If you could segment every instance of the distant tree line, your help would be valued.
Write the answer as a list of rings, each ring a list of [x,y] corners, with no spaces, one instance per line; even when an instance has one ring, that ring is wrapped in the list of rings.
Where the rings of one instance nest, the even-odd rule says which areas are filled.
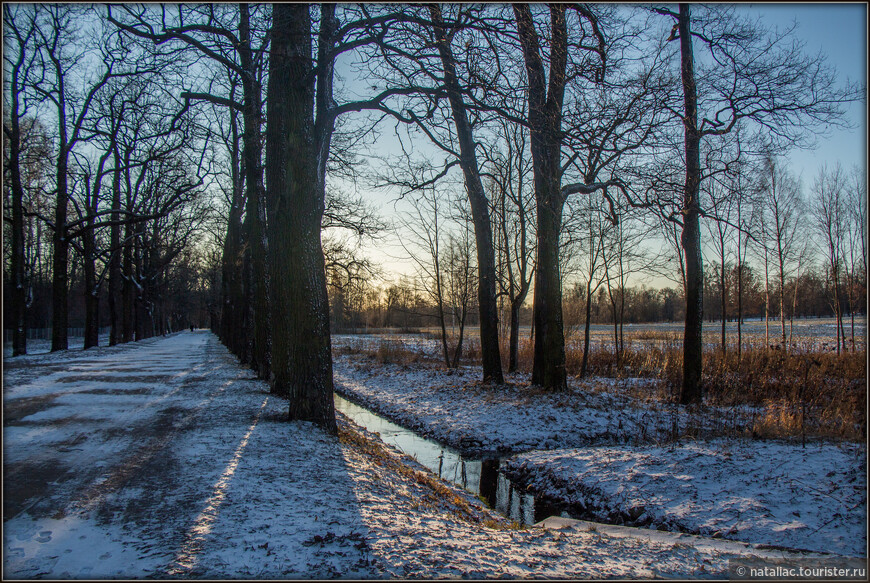
[[[330,287],[331,330],[336,333],[361,332],[368,330],[393,329],[415,330],[440,326],[437,306],[426,295],[419,281],[409,278],[402,278],[394,283],[377,285],[369,280],[357,280],[352,286]],[[621,320],[614,318],[607,289],[600,288],[592,297],[590,304],[590,322],[594,324],[676,322],[683,322],[685,301],[680,289],[671,287],[657,288],[640,285],[614,291],[621,301],[624,297],[625,308]],[[796,292],[800,300],[792,311],[792,305],[786,304],[786,327],[790,319],[831,318],[836,316],[832,298],[832,285],[823,272],[816,269],[809,269],[796,279],[786,283],[785,295],[792,298]],[[755,275],[751,267],[746,266],[744,275],[743,320],[762,320],[769,315],[776,337],[780,324],[778,303],[765,310],[764,280]],[[578,283],[566,290],[563,305],[566,327],[582,327],[585,323],[585,286]],[[718,266],[710,264],[705,282],[705,321],[720,322],[722,313],[719,295]],[[730,264],[727,268],[727,283],[728,289],[726,322],[735,322],[738,318],[736,290],[736,267]],[[455,335],[462,307],[448,302],[446,325]],[[519,311],[519,324],[527,329],[531,324],[531,306],[525,305]],[[509,333],[508,307],[502,303],[499,308],[502,335]],[[465,326],[477,326],[479,313],[473,308],[466,313]],[[845,313],[866,316],[866,303],[853,303],[853,308]],[[842,292],[841,303],[848,306],[848,292]],[[866,298],[866,291],[857,289],[855,295]],[[778,287],[771,293],[779,295]]]

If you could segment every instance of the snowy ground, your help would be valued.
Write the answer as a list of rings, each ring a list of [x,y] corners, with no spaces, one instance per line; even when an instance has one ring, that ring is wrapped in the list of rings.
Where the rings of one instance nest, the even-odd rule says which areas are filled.
[[[641,406],[627,394],[629,387],[649,386],[651,391],[657,381],[639,378],[618,380],[605,378],[591,379],[581,385],[572,380],[567,393],[555,395],[529,389],[529,375],[520,373],[507,377],[508,384],[494,387],[479,384],[480,367],[464,367],[448,371],[425,364],[398,365],[377,363],[363,356],[341,355],[333,361],[336,391],[367,407],[440,442],[468,452],[501,453],[560,448],[606,443],[613,444],[670,440],[674,435],[688,432],[714,434],[717,430],[747,427],[752,419],[752,409],[735,410],[691,411],[672,405],[646,403]]]
[[[340,441],[305,422],[287,423],[285,403],[269,395],[266,385],[241,368],[210,332],[199,331],[109,348],[13,358],[4,361],[4,578],[198,577],[202,578],[449,577],[723,577],[730,558],[751,556],[782,557],[785,553],[734,542],[639,530],[619,532],[582,524],[555,529],[517,527],[483,507],[476,499],[435,479],[413,462],[342,420]]]
[[[523,476],[535,489],[557,499],[569,501],[598,520],[636,525],[858,557],[866,556],[866,490],[864,448],[853,444],[809,443],[805,449],[793,444],[731,440],[715,440],[707,442],[693,442],[665,447],[603,447],[533,452],[508,459],[506,470],[511,476]]]
[[[28,339],[26,346],[28,355],[33,355],[49,353],[51,348],[51,338],[47,339]],[[80,350],[84,343],[84,338],[80,336],[70,336],[68,339],[68,345],[71,350]],[[4,359],[12,357],[12,344],[11,341],[4,343],[4,348],[3,355]],[[109,333],[99,334],[98,341],[100,346],[107,346],[109,341]]]
[[[581,515],[606,521],[701,534],[763,544],[866,557],[866,445],[810,441],[804,449],[799,443],[717,438],[717,428],[745,429],[753,414],[749,407],[737,412],[710,408],[690,411],[675,405],[665,406],[634,400],[623,388],[649,380],[571,379],[568,393],[553,396],[530,390],[527,375],[513,375],[505,388],[479,385],[480,368],[445,371],[426,365],[378,365],[363,355],[343,354],[335,362],[336,391],[428,437],[464,451],[502,454],[527,452],[505,460],[502,466],[509,475],[551,498],[574,506]]]

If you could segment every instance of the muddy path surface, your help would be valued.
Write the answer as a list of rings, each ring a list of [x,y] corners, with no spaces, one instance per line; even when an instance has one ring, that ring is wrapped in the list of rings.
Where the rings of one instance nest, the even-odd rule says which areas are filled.
[[[178,434],[194,423],[200,410],[222,390],[220,385],[204,387],[195,382],[205,362],[190,368],[189,358],[162,350],[153,343],[114,349],[83,358],[71,359],[67,354],[58,358],[10,359],[6,368],[4,406],[4,520],[8,521],[26,511],[33,518],[51,517],[60,518],[74,508],[104,506],[106,497],[123,486],[138,482],[173,483],[167,471],[171,466],[172,453],[166,450]],[[195,350],[197,342],[187,342],[189,350]]]
[[[80,535],[80,542],[53,550],[50,545],[69,535],[65,519],[90,521],[98,527],[120,526],[128,531],[133,524],[143,542],[136,547],[138,554],[154,558],[140,574],[166,574],[190,537],[190,533],[239,443],[261,411],[267,395],[261,386],[252,386],[253,373],[240,367],[210,333],[180,333],[173,337],[90,351],[7,359],[4,368],[4,526],[9,534],[4,542],[8,557],[23,559],[16,573],[31,576],[64,573],[54,563],[88,548],[88,533]],[[112,576],[112,552],[101,554],[87,574]],[[28,544],[38,542],[45,556],[29,557]]]

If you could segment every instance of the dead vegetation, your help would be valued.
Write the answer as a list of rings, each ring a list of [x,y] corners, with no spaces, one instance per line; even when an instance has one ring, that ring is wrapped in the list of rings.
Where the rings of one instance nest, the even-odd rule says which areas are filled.
[[[814,437],[863,441],[867,430],[866,349],[859,345],[858,349],[837,354],[820,338],[799,338],[785,349],[777,345],[767,346],[762,338],[746,337],[740,354],[732,344],[724,353],[712,334],[704,354],[702,380],[705,396],[704,406],[717,408],[719,412],[752,410],[751,434],[758,437],[773,438],[797,438]],[[682,340],[674,331],[638,330],[626,336],[626,346],[618,361],[611,342],[599,332],[590,344],[587,369],[587,376],[621,379],[640,378],[654,381],[647,383],[620,383],[621,390],[652,405],[675,402],[682,380]],[[386,339],[366,350],[350,350],[380,364],[419,365],[442,368],[444,364],[436,357],[428,357],[398,341]],[[583,355],[582,342],[571,342],[566,346],[566,366],[568,374],[576,377],[580,374]],[[518,357],[519,372],[529,373],[532,367],[533,345],[529,337],[521,338]],[[480,364],[479,339],[472,337],[466,339],[463,364]],[[501,351],[505,361],[508,353],[506,342]],[[613,385],[601,385],[611,391]]]

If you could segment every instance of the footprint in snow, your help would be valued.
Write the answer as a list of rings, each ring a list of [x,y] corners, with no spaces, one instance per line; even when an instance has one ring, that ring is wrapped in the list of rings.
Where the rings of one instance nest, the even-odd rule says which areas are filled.
[[[44,531],[40,532],[38,537],[35,539],[37,542],[44,543],[51,541],[51,536],[52,532],[50,531]]]

